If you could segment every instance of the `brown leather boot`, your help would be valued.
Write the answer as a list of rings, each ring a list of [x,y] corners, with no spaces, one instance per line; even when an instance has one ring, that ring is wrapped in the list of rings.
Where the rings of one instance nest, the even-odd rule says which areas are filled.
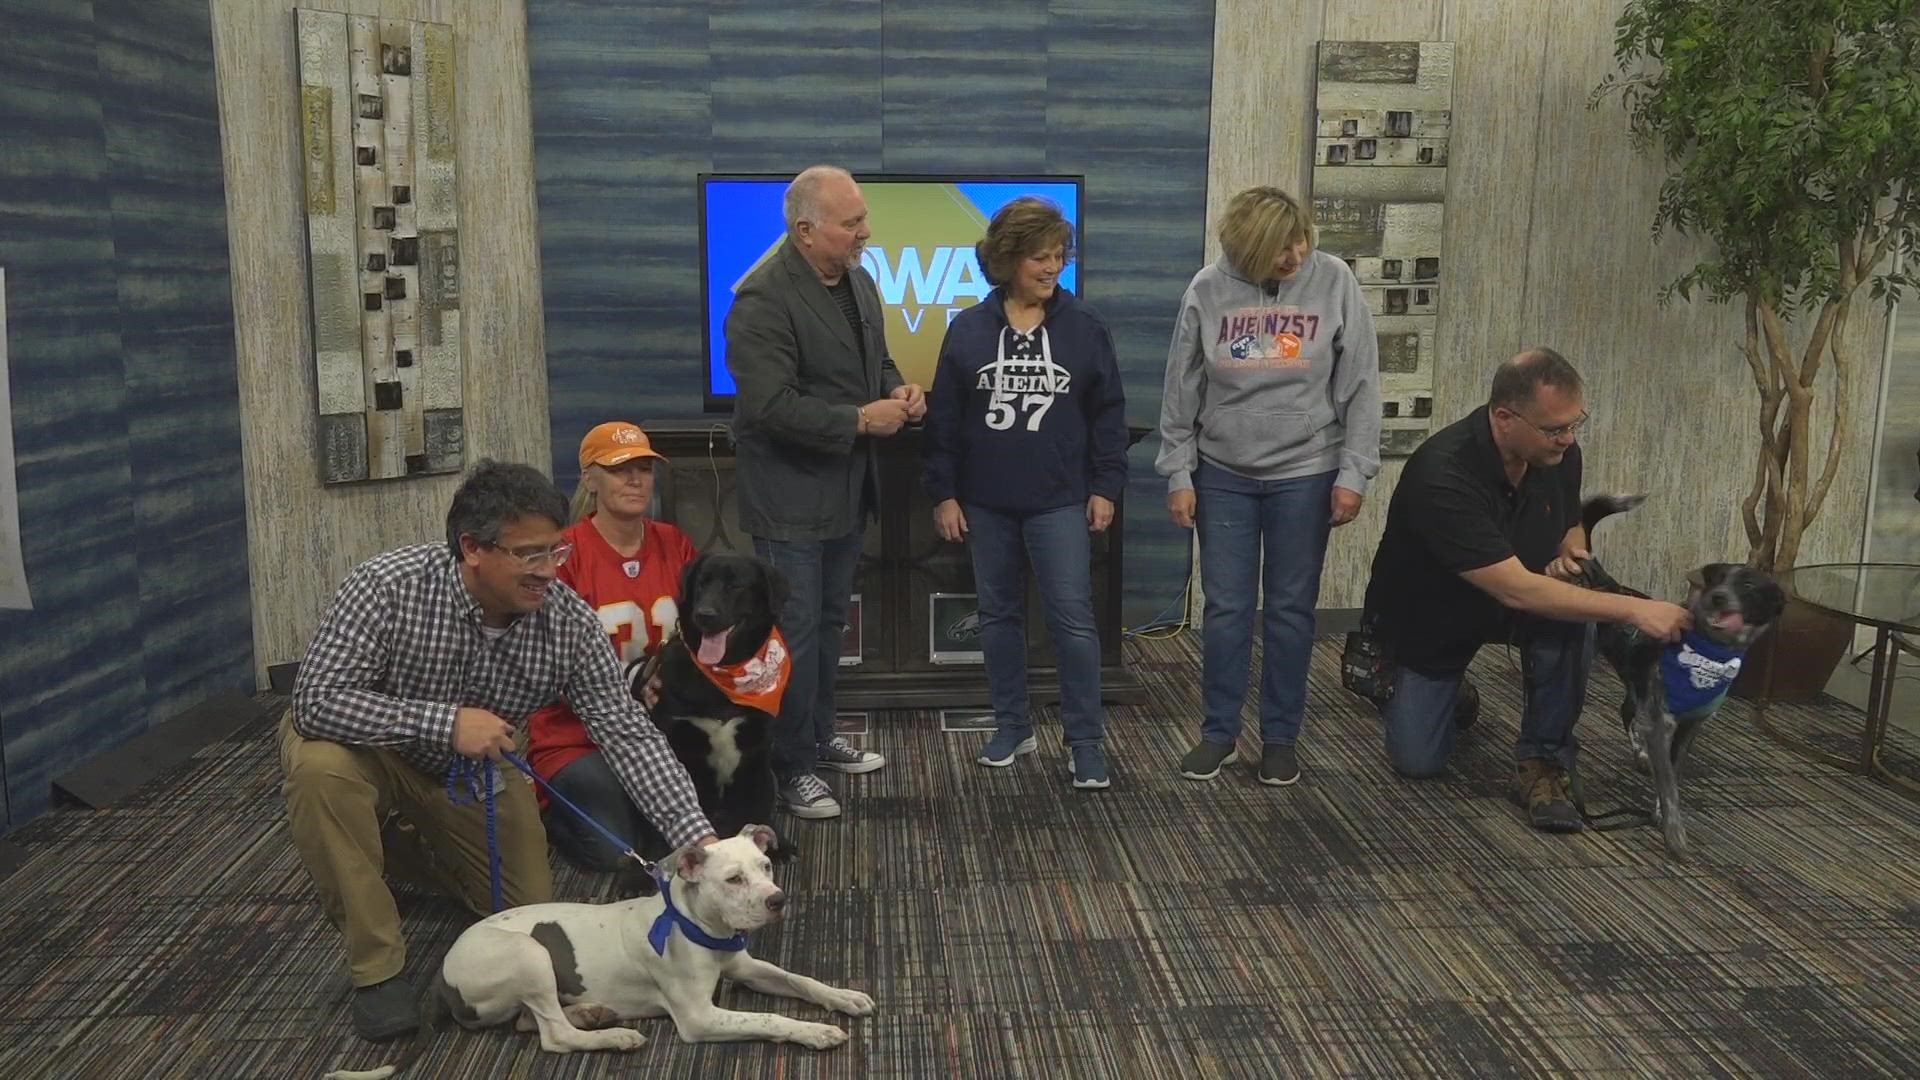
[[[1581,832],[1585,824],[1571,798],[1571,786],[1566,773],[1557,762],[1543,759],[1526,759],[1518,763],[1514,783],[1513,798],[1526,810],[1531,826],[1542,831],[1561,833]]]

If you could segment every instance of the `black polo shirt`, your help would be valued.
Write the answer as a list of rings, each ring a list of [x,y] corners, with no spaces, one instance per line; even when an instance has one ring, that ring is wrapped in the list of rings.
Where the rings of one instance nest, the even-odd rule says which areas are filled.
[[[1484,406],[1431,436],[1411,455],[1391,496],[1385,529],[1373,561],[1365,610],[1402,665],[1427,674],[1463,669],[1481,644],[1505,638],[1509,613],[1497,600],[1458,576],[1463,572],[1494,565],[1516,555],[1527,569],[1540,573],[1553,560],[1567,531],[1578,523],[1582,467],[1580,446],[1572,446],[1557,467],[1529,467],[1517,488],[1509,483],[1491,431],[1488,409]]]

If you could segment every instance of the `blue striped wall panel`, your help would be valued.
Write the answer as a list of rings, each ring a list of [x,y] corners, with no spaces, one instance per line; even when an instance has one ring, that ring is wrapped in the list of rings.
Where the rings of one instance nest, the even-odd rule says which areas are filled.
[[[202,0],[94,0],[108,161],[134,503],[132,530],[138,564],[141,640],[148,724],[164,721],[218,692],[252,690],[252,625],[246,573],[247,544],[239,408],[221,143],[209,6]]]
[[[702,0],[640,4],[559,2],[529,4],[528,17],[535,91],[531,104],[541,231],[541,249],[555,477],[570,482],[580,439],[591,426],[615,417],[636,420],[700,413],[702,376],[695,173],[711,167],[712,119],[709,5]]]
[[[969,5],[936,0],[886,0],[884,7],[884,48],[882,86],[882,169],[889,172],[959,171],[1037,174],[1048,172],[1048,143],[1045,130],[1048,91],[1046,6],[1033,0],[987,0]]]
[[[1211,0],[1088,2],[992,0],[969,6],[923,0],[802,0],[796,3],[631,5],[615,0],[529,0],[529,38],[556,477],[570,483],[579,436],[613,409],[638,420],[699,415],[702,379],[695,176],[700,172],[792,171],[825,160],[859,171],[1061,173],[1087,174],[1087,295],[1113,325],[1135,420],[1155,421],[1167,343],[1180,295],[1202,256],[1213,18]],[[1186,536],[1164,519],[1164,486],[1151,472],[1153,439],[1136,448],[1129,504],[1126,620],[1135,623],[1159,613],[1185,587]]]
[[[790,0],[780,3],[738,3],[714,5],[709,23],[713,120],[712,161],[715,172],[792,171],[825,161],[856,171],[874,171],[882,165],[882,5],[880,0]]]
[[[6,169],[0,169],[0,264],[7,268],[8,355],[22,550],[34,606],[32,612],[0,611],[0,723],[5,727],[9,821],[33,817],[48,801],[48,781],[62,762],[116,745],[142,722],[142,680],[132,486],[113,261],[111,203],[92,9],[86,2],[53,6],[10,3],[0,9],[0,39],[8,42],[8,59],[0,68],[0,117],[4,117]]]
[[[5,741],[9,828],[47,808],[50,778],[220,689],[251,689],[250,625],[221,163],[207,11],[190,0],[50,5],[0,1],[0,39],[10,43],[0,74],[0,264],[7,268],[9,361],[23,548],[34,610],[0,612],[0,731]]]
[[[1086,174],[1086,292],[1112,329],[1127,389],[1130,417],[1137,423],[1156,425],[1169,340],[1183,290],[1204,256],[1207,157],[1212,70],[1213,4],[1148,0],[1056,0],[1049,4],[1046,136],[1050,171]],[[1170,524],[1165,509],[1165,482],[1151,470],[1159,440],[1151,436],[1133,448],[1127,500],[1126,551],[1130,566],[1124,582],[1123,613],[1129,626],[1165,614],[1184,589],[1191,534]]]

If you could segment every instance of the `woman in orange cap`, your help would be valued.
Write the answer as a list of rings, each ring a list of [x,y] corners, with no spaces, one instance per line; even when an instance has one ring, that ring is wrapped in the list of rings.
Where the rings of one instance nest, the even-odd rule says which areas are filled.
[[[628,665],[652,655],[678,625],[677,596],[681,572],[698,554],[689,538],[675,526],[650,517],[655,462],[665,461],[638,426],[622,420],[595,426],[582,441],[579,453],[581,476],[571,507],[573,521],[563,534],[573,553],[559,568],[558,577],[596,609],[622,663]],[[562,794],[623,839],[633,842],[645,819],[591,739],[581,719],[564,702],[537,710],[529,719],[528,762]],[[550,843],[575,866],[591,871],[619,869],[622,853],[563,807],[551,806],[543,789],[539,794]]]

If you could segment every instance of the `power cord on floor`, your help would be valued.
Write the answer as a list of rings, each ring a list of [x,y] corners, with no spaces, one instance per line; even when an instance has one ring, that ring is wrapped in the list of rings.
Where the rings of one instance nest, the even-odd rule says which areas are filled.
[[[1121,630],[1123,637],[1144,640],[1161,640],[1174,638],[1192,629],[1191,615],[1193,584],[1193,544],[1189,538],[1183,578],[1184,584],[1179,596],[1147,622],[1138,626]],[[1179,605],[1180,615],[1176,620],[1167,621],[1167,616],[1175,604]]]

